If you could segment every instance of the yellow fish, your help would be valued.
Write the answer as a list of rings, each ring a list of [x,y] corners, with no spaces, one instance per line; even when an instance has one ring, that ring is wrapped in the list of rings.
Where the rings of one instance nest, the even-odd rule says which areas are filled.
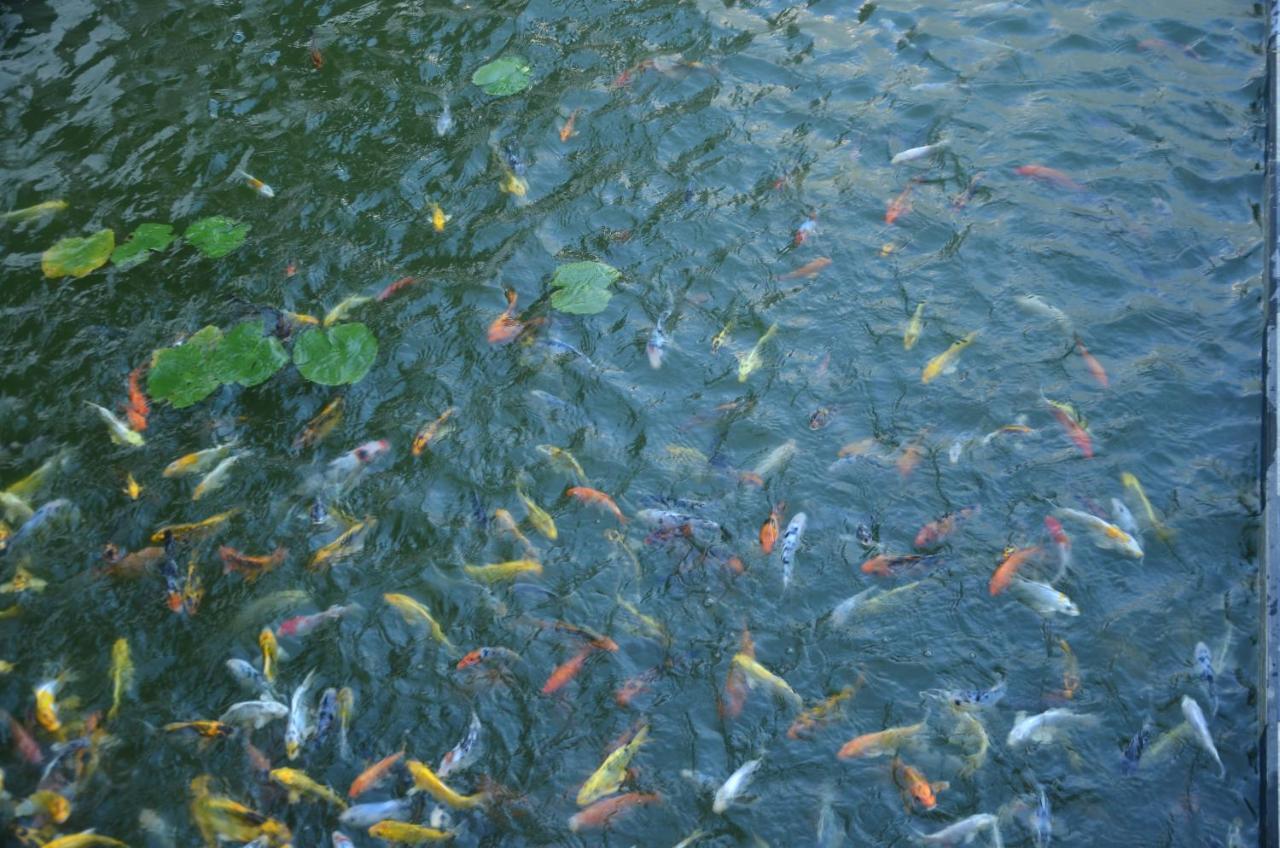
[[[22,566],[18,566],[12,578],[8,581],[0,585],[0,593],[20,593],[28,591],[37,592],[42,592],[48,585],[46,581],[33,575]]]
[[[633,604],[619,595],[615,595],[615,602],[640,624],[640,628],[644,633],[666,644],[669,640],[669,635],[666,629],[659,620],[642,612]]]
[[[384,599],[401,613],[407,623],[412,624],[425,622],[429,626],[432,636],[440,643],[450,648],[454,647],[446,636],[438,623],[424,605],[412,597],[397,593],[388,593],[383,595]]]
[[[431,203],[432,221],[432,225],[435,232],[443,232],[446,224],[452,217],[445,214],[439,203]]]
[[[735,324],[735,320],[731,318],[724,326],[721,330],[714,335],[711,340],[710,346],[713,353],[719,350],[728,338]]]
[[[416,457],[424,451],[432,440],[442,435],[441,430],[457,408],[452,406],[444,411],[432,422],[420,429],[413,439],[411,447],[411,454]]]
[[[317,782],[300,770],[282,767],[271,770],[269,776],[274,781],[290,790],[290,802],[296,802],[301,796],[309,795],[332,804],[344,811],[347,807],[347,803],[330,788]]]
[[[114,846],[120,848],[128,848],[128,844],[116,839],[96,834],[91,829],[79,833],[59,837],[44,843],[43,848],[95,848],[95,846]]]
[[[41,682],[35,687],[34,692],[36,704],[35,711],[37,722],[42,728],[51,733],[58,734],[62,731],[62,724],[60,720],[58,706],[56,699],[59,690],[71,677],[64,671],[53,679]]]
[[[305,425],[303,429],[295,439],[293,445],[296,450],[314,445],[321,441],[342,421],[343,415],[344,395],[338,395],[330,401]]]
[[[191,780],[190,786],[193,796],[190,806],[191,815],[208,848],[213,848],[223,841],[238,842],[242,843],[251,841],[260,836],[266,836],[271,846],[282,846],[290,843],[291,835],[288,828],[282,823],[267,817],[229,798],[210,794],[209,787],[211,776],[201,775]]]
[[[649,726],[645,724],[628,743],[620,746],[610,753],[598,768],[584,783],[578,792],[576,800],[579,806],[586,806],[601,798],[618,791],[626,775],[627,768],[631,760],[648,738]]]
[[[114,720],[118,713],[123,696],[131,686],[134,675],[134,667],[131,659],[129,646],[126,638],[118,638],[112,646],[111,674],[113,689],[113,704],[108,713],[108,720]]]
[[[187,454],[169,463],[161,473],[165,478],[201,473],[211,468],[229,455],[236,444],[234,438],[231,442],[211,448]]]
[[[815,705],[803,711],[795,720],[787,732],[788,738],[797,739],[806,735],[835,716],[842,707],[843,703],[853,698],[861,686],[862,677],[857,683],[844,688]]]
[[[376,519],[367,516],[363,521],[359,521],[352,524],[333,541],[323,546],[314,553],[307,567],[315,570],[330,560],[343,558],[359,551],[364,546],[360,542],[348,544],[352,538],[364,530],[370,528],[376,524]]]
[[[766,668],[747,653],[739,652],[732,659],[732,664],[738,668],[745,674],[749,685],[762,684],[770,688],[798,709],[803,706],[803,702],[799,695],[781,678]]]
[[[406,765],[414,782],[415,790],[425,791],[438,801],[457,809],[470,809],[485,805],[489,800],[489,794],[482,791],[465,797],[447,786],[426,764],[415,760],[406,760]]]
[[[346,298],[328,312],[321,323],[325,327],[329,327],[347,317],[349,313],[357,307],[373,300],[372,296],[352,295]]]
[[[923,317],[923,313],[925,306],[925,302],[921,301],[916,308],[910,320],[904,333],[903,344],[905,350],[911,350],[918,340],[922,331]]]
[[[1141,484],[1134,474],[1126,471],[1121,474],[1121,480],[1123,485],[1133,491],[1138,498],[1149,522],[1159,538],[1167,541],[1174,533],[1160,521]]]
[[[536,449],[549,457],[551,461],[576,476],[578,482],[584,485],[588,484],[584,469],[569,450],[546,444],[540,444]]]
[[[0,222],[24,222],[44,215],[56,213],[68,209],[68,203],[61,199],[55,199],[20,209],[0,213]]]
[[[936,356],[927,363],[922,373],[922,383],[928,384],[949,367],[960,353],[971,344],[978,334],[978,331],[973,331],[961,339],[957,340],[946,350]]]
[[[128,495],[131,500],[138,500],[144,488],[136,481],[131,472],[127,474],[125,487],[122,491]]]
[[[747,354],[740,356],[738,372],[738,379],[741,384],[745,382],[752,373],[763,365],[762,349],[776,334],[778,326],[775,322],[761,337]]]
[[[179,539],[197,535],[213,528],[225,522],[240,512],[239,507],[224,512],[216,514],[199,522],[163,526],[153,533],[150,542],[157,543],[163,542],[166,532],[172,533],[174,539]]]
[[[34,471],[25,477],[4,489],[5,493],[22,499],[28,500],[35,495],[46,479],[64,460],[64,454],[60,453],[46,461]]]
[[[512,579],[523,574],[542,575],[543,567],[541,563],[533,559],[522,559],[493,564],[483,565],[464,565],[464,571],[470,576],[483,582],[492,583]]]
[[[26,798],[14,811],[18,817],[25,817],[40,814],[45,816],[56,824],[61,824],[67,821],[71,812],[71,805],[69,800],[56,792],[48,790],[39,790]]]
[[[369,835],[393,843],[412,844],[424,844],[430,842],[446,841],[453,838],[454,834],[452,831],[441,830],[427,826],[392,820],[386,820],[375,823],[368,830]]]
[[[537,530],[550,540],[555,541],[558,536],[557,528],[552,517],[523,492],[517,483],[516,492],[518,497],[524,505],[528,513],[529,520]]]
[[[272,628],[266,627],[260,633],[258,641],[262,653],[263,665],[263,677],[269,682],[275,681],[279,655],[278,643]]]
[[[12,661],[0,660],[0,674],[10,674],[15,670],[16,666]],[[0,786],[0,790],[2,790],[2,786]]]
[[[523,197],[527,194],[528,188],[527,182],[504,165],[503,170],[503,176],[500,182],[500,188],[503,192],[511,194],[517,197]]]

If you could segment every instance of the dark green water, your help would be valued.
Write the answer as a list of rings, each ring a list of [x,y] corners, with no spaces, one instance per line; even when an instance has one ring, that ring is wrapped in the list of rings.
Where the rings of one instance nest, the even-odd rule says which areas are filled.
[[[354,690],[353,756],[329,742],[285,763],[282,721],[251,736],[274,764],[301,768],[342,792],[367,764],[407,745],[409,756],[434,764],[463,734],[473,708],[485,726],[485,753],[450,783],[465,793],[489,780],[519,796],[489,811],[453,814],[459,845],[672,845],[701,828],[703,845],[812,845],[825,796],[847,845],[890,845],[979,812],[1000,815],[1005,845],[1034,844],[1025,819],[1038,784],[1053,805],[1054,845],[1224,845],[1233,820],[1255,840],[1258,415],[1260,409],[1262,111],[1261,7],[1223,3],[17,3],[0,11],[0,209],[64,197],[66,212],[0,230],[0,484],[8,485],[62,450],[66,468],[33,504],[66,497],[79,521],[58,523],[4,560],[1,579],[25,565],[50,585],[3,622],[0,705],[33,728],[34,687],[61,668],[75,673],[64,720],[111,706],[110,645],[126,636],[138,669],[96,773],[74,792],[66,833],[91,827],[134,845],[198,845],[187,785],[211,773],[219,791],[284,820],[301,846],[327,845],[337,812],[317,802],[290,803],[250,769],[239,739],[202,749],[161,729],[171,721],[214,717],[245,696],[222,666],[228,658],[256,659],[258,630],[335,603],[358,602],[364,613],[300,640],[285,640],[281,682],[287,693],[313,668],[324,687]],[[145,447],[131,452],[110,442],[85,400],[116,408],[130,372],[153,351],[211,322],[225,328],[266,306],[316,314],[410,274],[421,282],[356,316],[377,334],[379,355],[368,376],[345,391],[346,415],[319,448],[295,451],[291,443],[334,393],[291,369],[181,410],[155,404]],[[1095,548],[1083,526],[1066,521],[1074,564],[1058,584],[1082,614],[1044,618],[986,583],[1003,549],[1048,543],[1043,518],[1125,497],[1143,529],[1140,561]],[[851,736],[921,720],[922,690],[988,686],[1003,676],[1009,694],[981,717],[992,740],[986,764],[964,777],[951,713],[935,702],[922,743],[902,752],[933,781],[950,781],[935,810],[905,812],[887,758],[837,760]],[[63,237],[225,214],[253,225],[240,250],[218,261],[175,247],[130,271],[107,266],[82,279],[44,280],[39,255]],[[133,582],[93,577],[103,544],[140,549],[158,525],[243,510],[217,534],[180,548],[180,563],[194,559],[207,589],[198,615],[174,616],[156,574]],[[392,456],[333,506],[379,520],[363,551],[326,571],[307,570],[307,556],[337,534],[311,526],[299,488],[329,460],[369,439],[387,438]],[[550,443],[572,449],[592,484],[633,517],[660,497],[706,501],[697,514],[724,527],[712,552],[624,528],[640,569],[604,533],[616,519],[561,495],[574,482],[535,449]],[[833,627],[831,609],[872,584],[856,535],[863,524],[890,553],[907,553],[920,526],[952,509],[982,509],[941,546],[933,566],[883,581],[885,589],[927,577],[903,604]],[[805,742],[785,734],[796,712],[763,689],[723,720],[716,710],[744,625],[761,661],[811,704],[863,677],[843,715]],[[648,721],[629,787],[660,795],[606,831],[568,831],[575,794],[620,733]],[[1185,693],[1211,710],[1192,663],[1198,641],[1217,655],[1217,714],[1208,717],[1227,775],[1194,745],[1172,745],[1124,777],[1123,748],[1149,716],[1155,739],[1180,723]],[[498,507],[525,516],[513,486],[522,474],[529,493],[554,515],[559,541],[548,542],[525,524],[546,571],[487,592],[461,569],[522,556],[521,547],[483,518]],[[1067,744],[1010,748],[1016,712],[1060,706],[1064,638],[1079,659],[1081,687],[1068,707],[1097,718]],[[557,263],[598,258],[624,271],[606,312],[588,318],[550,309],[548,282]],[[222,490],[191,502],[192,482],[159,472],[176,457],[234,436],[247,452]],[[757,530],[778,499],[809,517],[794,576],[784,593],[778,553],[762,555]],[[604,631],[620,644],[593,656],[560,694],[538,690],[582,642],[530,623],[562,619]],[[680,775],[682,768],[723,779],[743,762],[763,755],[752,802],[713,813],[710,798]],[[534,71],[528,92],[494,100],[468,82],[483,62],[509,52],[525,55]],[[217,546],[290,550],[285,565],[253,584],[223,573]],[[523,318],[546,318],[533,343],[491,346],[485,332],[514,288]],[[1065,313],[1110,378],[1105,390],[1054,319],[1025,312],[1015,297],[1034,293]],[[408,626],[381,596],[404,592],[430,607],[457,651]],[[506,679],[454,670],[461,652],[489,644],[520,652]],[[1077,405],[1087,419],[1095,456],[1082,457],[1039,394]],[[0,756],[15,801],[34,791],[41,773],[8,746]],[[528,166],[523,200],[502,192],[495,148],[509,147]],[[954,341],[978,329],[954,372],[922,385],[921,368]],[[1173,535],[1167,544],[1147,524],[1121,473],[1135,473]],[[755,487],[737,475],[794,438],[795,458]],[[454,405],[453,431],[415,459],[414,433]],[[669,628],[671,646],[634,632],[619,594]],[[771,324],[779,325],[755,374],[739,383],[735,353],[745,354]],[[670,309],[666,363],[650,368],[644,346],[656,320]],[[659,668],[650,692],[619,708],[613,693],[629,677]],[[275,188],[269,201],[228,178],[251,146],[249,171]],[[286,589],[310,600],[254,616],[252,604]],[[1037,163],[1064,172],[1078,187],[1028,178],[1014,168]],[[874,439],[870,456],[830,469],[842,444]],[[937,156],[894,166],[894,152],[946,140]],[[886,204],[911,185],[911,212],[885,225]],[[926,300],[920,342],[903,351],[904,327]],[[832,263],[813,279],[780,278],[820,256]],[[433,127],[446,97],[457,125],[441,139]],[[797,248],[792,236],[812,209],[818,232]],[[173,829],[167,838],[139,823],[151,809]],[[922,461],[905,477],[895,466],[910,445]],[[145,487],[139,501],[120,493],[127,472]],[[443,234],[431,229],[431,203],[451,215]],[[401,795],[405,774],[366,797]],[[574,109],[578,134],[562,143],[558,131]],[[977,191],[961,209],[952,201],[981,173]],[[981,437],[1019,421],[1036,432]],[[808,420],[819,406],[835,410],[825,429]],[[325,56],[317,71],[308,51],[313,36]]]

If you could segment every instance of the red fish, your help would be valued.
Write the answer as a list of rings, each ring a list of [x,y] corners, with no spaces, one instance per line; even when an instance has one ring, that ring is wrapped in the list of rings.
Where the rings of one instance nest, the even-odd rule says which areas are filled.
[[[943,516],[938,519],[923,526],[915,537],[914,544],[915,548],[923,548],[930,547],[944,540],[956,530],[960,522],[968,518],[977,511],[977,507],[969,507]]]
[[[616,816],[636,806],[661,803],[662,799],[660,795],[652,793],[629,792],[600,800],[585,808],[570,818],[569,823],[570,830],[576,832],[585,828],[601,828],[608,827]]]
[[[1086,349],[1078,335],[1075,339],[1076,348],[1084,360],[1087,367],[1092,375],[1103,388],[1109,388],[1109,380],[1104,368],[1098,360]]]
[[[141,432],[146,429],[149,412],[149,402],[144,390],[140,387],[140,378],[146,368],[145,364],[137,367],[130,372],[128,380],[128,405],[126,409],[126,415],[130,428],[136,432]]]
[[[1093,458],[1093,450],[1089,434],[1081,425],[1062,410],[1055,408],[1051,412],[1086,458]]]
[[[386,286],[376,297],[376,301],[383,302],[401,290],[413,284],[417,281],[415,277],[410,276],[406,276],[395,281]]]
[[[907,184],[900,194],[891,201],[887,209],[884,220],[887,225],[893,225],[895,221],[909,213],[912,207],[910,196],[914,182]]]
[[[557,667],[547,680],[541,690],[543,694],[551,694],[562,688],[581,671],[587,658],[595,648],[591,644],[582,648],[572,657]]]
[[[1059,187],[1075,191],[1081,191],[1085,188],[1061,171],[1044,165],[1031,164],[1020,166],[1014,169],[1018,175],[1054,184]]]
[[[517,298],[517,293],[512,289],[506,289],[506,297],[508,305],[502,314],[491,323],[488,330],[488,343],[493,344],[505,344],[514,340],[520,333],[524,327],[523,323],[514,317]]]

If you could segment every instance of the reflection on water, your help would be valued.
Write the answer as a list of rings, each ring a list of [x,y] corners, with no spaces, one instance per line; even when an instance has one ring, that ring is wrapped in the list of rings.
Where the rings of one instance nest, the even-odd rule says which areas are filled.
[[[10,537],[1,572],[5,807],[11,833],[97,831],[133,845],[191,845],[219,833],[233,843],[324,845],[338,829],[360,845],[431,837],[383,818],[451,833],[454,844],[906,844],[917,832],[1019,843],[1232,844],[1255,837],[1256,529],[1263,18],[1224,4],[1051,3],[333,3],[26,3],[0,12],[4,210],[67,202],[3,221],[0,484]],[[129,375],[159,347],[265,315],[294,358],[309,316],[367,324],[378,344],[368,374],[348,388],[326,388],[289,365],[255,386],[225,385],[186,409],[130,397]],[[242,247],[208,259],[190,236],[131,268],[109,263],[81,278],[44,279],[40,255],[59,239],[168,221],[178,234],[210,215],[250,225]],[[564,314],[549,285],[558,265],[600,260],[623,272],[599,315]],[[495,99],[469,81],[484,62],[518,53],[532,70],[529,90]],[[146,414],[145,446],[116,445],[92,401],[129,426]],[[340,818],[352,781],[378,762],[360,805]],[[163,473],[179,457],[208,449],[199,474]]]

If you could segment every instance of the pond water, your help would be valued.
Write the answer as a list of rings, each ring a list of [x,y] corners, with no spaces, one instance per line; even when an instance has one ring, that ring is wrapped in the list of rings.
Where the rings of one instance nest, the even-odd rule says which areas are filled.
[[[0,483],[11,536],[0,569],[0,647],[7,833],[49,837],[46,788],[71,801],[59,834],[91,829],[134,846],[199,845],[215,798],[228,798],[284,823],[298,846],[321,846],[339,829],[359,845],[385,844],[313,794],[291,803],[282,766],[341,794],[366,767],[398,751],[433,768],[479,718],[478,758],[444,782],[480,805],[434,814],[442,790],[419,792],[406,814],[466,845],[906,845],[964,819],[1007,844],[1234,845],[1257,841],[1257,572],[1264,11],[1226,2],[570,2],[60,2],[15,3],[0,12],[0,210],[66,201],[1,224]],[[262,318],[281,344],[241,333],[264,379],[251,387],[154,365],[144,446],[116,445],[91,401],[125,419],[130,373],[207,325],[230,330]],[[353,701],[345,749],[334,729],[288,759],[285,718],[209,741],[166,724],[215,719],[255,694],[227,672],[233,658],[261,667],[262,629],[281,629],[276,695],[306,715],[347,688]],[[111,229],[118,244],[143,223],[171,224],[178,236],[210,215],[249,225],[242,245],[207,257],[195,231],[132,266],[112,261],[80,277],[42,275],[42,254],[59,240]],[[594,314],[565,314],[550,284],[560,265],[601,261],[621,272]],[[579,790],[618,742],[647,727],[611,807],[577,818]],[[334,326],[364,325],[377,344],[371,363],[347,361],[311,323],[347,301]],[[470,81],[481,65],[511,55],[528,88],[494,97]],[[214,480],[161,473],[180,456],[234,442]],[[742,796],[718,813],[711,792],[738,767],[762,759]],[[400,762],[360,802],[406,797],[415,780]],[[152,533],[234,510],[225,521],[175,539],[167,558]],[[134,668],[113,715],[113,646],[123,638]],[[760,532],[776,504],[780,537],[802,512],[804,532],[763,552]],[[996,688],[998,702],[957,711],[939,691]],[[465,567],[516,560],[542,566],[492,582]],[[286,622],[336,605],[357,605],[299,637]],[[788,735],[799,712],[845,692],[821,720]],[[1184,723],[1197,704],[1223,768]],[[197,341],[175,355],[197,372],[212,354]],[[574,485],[607,493],[626,520],[573,492]],[[557,538],[540,533],[521,494],[549,513]],[[277,561],[224,568],[224,547]],[[57,720],[37,708],[37,688],[53,679]],[[440,628],[394,604],[387,594],[419,601]],[[849,745],[855,737],[922,722],[923,727]],[[152,557],[104,563],[104,546]],[[305,430],[338,397],[341,416]],[[238,845],[262,829],[223,826]],[[1042,731],[1017,723],[1050,709]],[[479,647],[505,648],[458,668]]]

